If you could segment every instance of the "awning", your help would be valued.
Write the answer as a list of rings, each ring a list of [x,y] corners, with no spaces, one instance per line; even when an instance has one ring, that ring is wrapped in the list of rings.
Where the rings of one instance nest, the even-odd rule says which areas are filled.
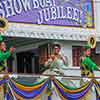
[[[55,26],[39,25],[26,24],[10,23],[9,26],[9,28],[5,34],[6,36],[21,37],[35,38],[40,39],[50,39],[65,40],[71,40],[82,41],[86,41],[89,35],[93,34],[97,34],[95,33],[95,29],[78,28],[63,27]]]

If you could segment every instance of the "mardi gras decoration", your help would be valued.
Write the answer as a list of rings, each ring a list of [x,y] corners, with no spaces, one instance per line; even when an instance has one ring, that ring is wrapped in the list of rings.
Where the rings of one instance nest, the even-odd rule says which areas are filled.
[[[13,96],[14,100],[40,100],[41,97],[45,95],[47,96],[47,99],[45,97],[45,100],[52,100],[51,99],[52,93],[52,89],[54,85],[56,92],[62,100],[81,100],[85,99],[86,100],[90,100],[84,98],[88,95],[92,95],[90,96],[94,95],[94,91],[93,94],[90,94],[89,91],[90,90],[95,86],[96,92],[95,90],[96,94],[95,96],[96,96],[94,100],[100,100],[100,94],[99,96],[100,90],[100,82],[96,80],[91,80],[86,83],[82,86],[78,87],[71,87],[67,85],[66,85],[59,80],[55,78],[51,80],[50,78],[46,78],[41,81],[41,80],[37,82],[38,81],[31,82],[27,82],[21,81],[13,77],[12,78],[8,77],[7,79],[3,78],[0,79],[0,86],[1,88],[3,84],[6,84],[8,89],[7,90],[9,91],[4,92],[8,95],[5,95],[6,100],[11,100],[10,97]],[[53,83],[53,85],[50,84]]]

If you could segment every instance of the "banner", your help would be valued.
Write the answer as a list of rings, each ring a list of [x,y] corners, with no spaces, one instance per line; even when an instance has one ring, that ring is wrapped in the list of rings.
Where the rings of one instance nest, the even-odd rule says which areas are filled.
[[[94,28],[94,15],[93,0],[0,0],[0,16],[3,16],[8,19],[9,22],[11,22],[26,23],[31,24],[53,25],[60,26],[81,27]]]
[[[23,85],[19,82],[12,80],[10,80],[9,83],[11,86],[13,92],[17,99],[23,100],[28,99],[26,100],[31,99],[37,100],[42,97],[43,94],[42,94],[45,90],[46,92],[46,88],[48,84],[48,80],[44,80],[41,82],[36,83],[38,84],[34,84],[28,85],[29,84],[25,85],[23,83]]]
[[[79,88],[72,88],[68,86],[66,86],[59,81],[55,79],[54,81],[53,81],[58,93],[62,100],[83,100],[85,96],[86,97],[88,95],[90,95],[89,89],[90,91],[93,85],[93,81],[90,81]],[[87,100],[87,99],[86,98],[86,100]]]
[[[57,79],[53,79],[49,78],[43,79],[42,81],[40,80],[37,82],[35,82],[31,83],[33,82],[23,83],[23,82],[13,78],[8,78],[10,79],[1,79],[0,82],[0,87],[1,87],[3,83],[6,87],[4,88],[5,92],[4,91],[5,95],[5,100],[7,99],[8,100],[12,100],[9,98],[14,98],[14,100],[34,100],[32,99],[37,100],[41,98],[41,97],[47,95],[47,100],[52,100],[51,96],[53,95],[54,87],[56,90],[57,94],[59,94],[59,97],[63,100],[84,100],[82,99],[90,100],[90,99],[86,97],[90,96],[93,97],[94,92],[92,87],[94,86],[95,88],[96,95],[95,95],[97,99],[98,100],[100,100],[100,82],[99,82],[96,80],[91,80],[87,82],[82,86],[79,87],[79,88],[68,86],[70,85],[66,85]],[[51,84],[53,83],[54,85]]]

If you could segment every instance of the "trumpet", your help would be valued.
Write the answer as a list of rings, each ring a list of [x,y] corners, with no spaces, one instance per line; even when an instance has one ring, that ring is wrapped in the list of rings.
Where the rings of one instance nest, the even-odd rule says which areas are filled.
[[[3,32],[7,30],[8,26],[8,22],[5,18],[1,17],[0,18],[0,31]]]
[[[95,48],[96,46],[96,36],[94,35],[90,35],[88,38],[88,44],[91,48]]]

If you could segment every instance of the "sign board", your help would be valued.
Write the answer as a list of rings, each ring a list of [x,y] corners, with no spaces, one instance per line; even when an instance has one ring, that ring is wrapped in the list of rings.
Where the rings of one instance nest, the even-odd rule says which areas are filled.
[[[9,22],[28,23],[26,24],[37,24],[59,26],[81,27],[90,28],[94,28],[94,15],[93,4],[93,0],[0,0],[0,16],[3,16],[8,19]]]

